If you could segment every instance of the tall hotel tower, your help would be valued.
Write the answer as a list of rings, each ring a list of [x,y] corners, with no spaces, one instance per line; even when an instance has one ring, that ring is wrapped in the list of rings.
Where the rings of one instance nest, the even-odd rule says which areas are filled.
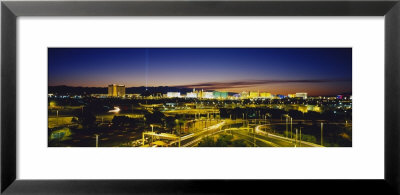
[[[125,95],[125,85],[124,85],[110,84],[112,85],[108,85],[108,96],[111,97],[124,97]]]

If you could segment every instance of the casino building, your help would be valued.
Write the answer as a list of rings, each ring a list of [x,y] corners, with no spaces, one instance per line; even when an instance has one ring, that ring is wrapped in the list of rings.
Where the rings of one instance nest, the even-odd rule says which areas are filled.
[[[125,85],[111,84],[109,85],[108,86],[108,97],[125,97]]]

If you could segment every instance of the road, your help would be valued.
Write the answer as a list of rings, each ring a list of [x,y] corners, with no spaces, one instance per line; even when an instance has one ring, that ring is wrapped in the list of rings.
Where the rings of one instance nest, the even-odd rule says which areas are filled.
[[[227,121],[223,120],[221,122],[203,129],[203,130],[195,132],[185,136],[181,137],[181,147],[192,147],[197,145],[200,141],[206,137],[226,132],[230,133],[245,140],[249,145],[257,147],[322,147],[320,145],[308,142],[288,138],[275,134],[265,131],[261,130],[261,128],[268,125],[259,125],[254,128],[255,129],[254,133],[251,129],[241,128],[231,128],[223,130],[222,127],[236,123],[232,120]],[[177,144],[178,140],[168,143],[171,145]]]
[[[181,146],[184,147],[190,147],[195,145],[199,143],[203,138],[222,132],[221,130],[224,125],[226,125],[226,121],[223,121],[219,123],[206,128],[204,130],[194,133],[188,135],[181,138]]]
[[[194,146],[200,142],[204,138],[208,136],[217,134],[225,132],[229,132],[243,139],[250,145],[258,147],[323,147],[313,143],[302,141],[297,140],[284,137],[261,130],[262,125],[255,126],[255,133],[250,131],[239,128],[230,128],[235,130],[221,130],[223,125],[225,125],[225,121],[218,124],[210,127],[209,129],[203,131],[196,134],[192,134],[186,137],[181,140],[181,147],[189,147]]]
[[[261,136],[262,138],[270,141],[279,145],[281,146],[279,147],[323,147],[323,146],[316,144],[304,141],[302,141],[294,139],[287,138],[285,137],[261,130],[261,126],[262,127],[267,125],[259,125],[255,127],[255,131],[257,135]]]

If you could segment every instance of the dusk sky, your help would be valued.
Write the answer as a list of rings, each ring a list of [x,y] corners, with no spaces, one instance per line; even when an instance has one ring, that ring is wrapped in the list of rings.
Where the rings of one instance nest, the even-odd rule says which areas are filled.
[[[70,86],[95,87],[105,87],[109,84],[122,84],[127,87],[152,86],[169,86],[184,87],[208,90],[215,90],[232,92],[251,91],[270,92],[274,94],[281,94],[285,95],[289,93],[306,92],[311,96],[326,95],[334,95],[352,92],[352,48],[347,48],[48,48],[48,82],[49,86],[65,85]]]

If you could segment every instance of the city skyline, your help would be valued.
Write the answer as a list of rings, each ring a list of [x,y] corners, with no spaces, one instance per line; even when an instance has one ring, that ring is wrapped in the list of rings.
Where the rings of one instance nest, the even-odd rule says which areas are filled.
[[[48,81],[50,86],[63,85],[77,87],[106,87],[112,83],[124,84],[127,88],[145,86],[150,87],[165,86],[183,88],[192,88],[208,90],[224,91],[238,93],[242,91],[263,91],[275,94],[286,94],[298,92],[307,92],[310,96],[327,95],[334,95],[352,92],[352,48],[347,48],[48,48],[49,73]]]

